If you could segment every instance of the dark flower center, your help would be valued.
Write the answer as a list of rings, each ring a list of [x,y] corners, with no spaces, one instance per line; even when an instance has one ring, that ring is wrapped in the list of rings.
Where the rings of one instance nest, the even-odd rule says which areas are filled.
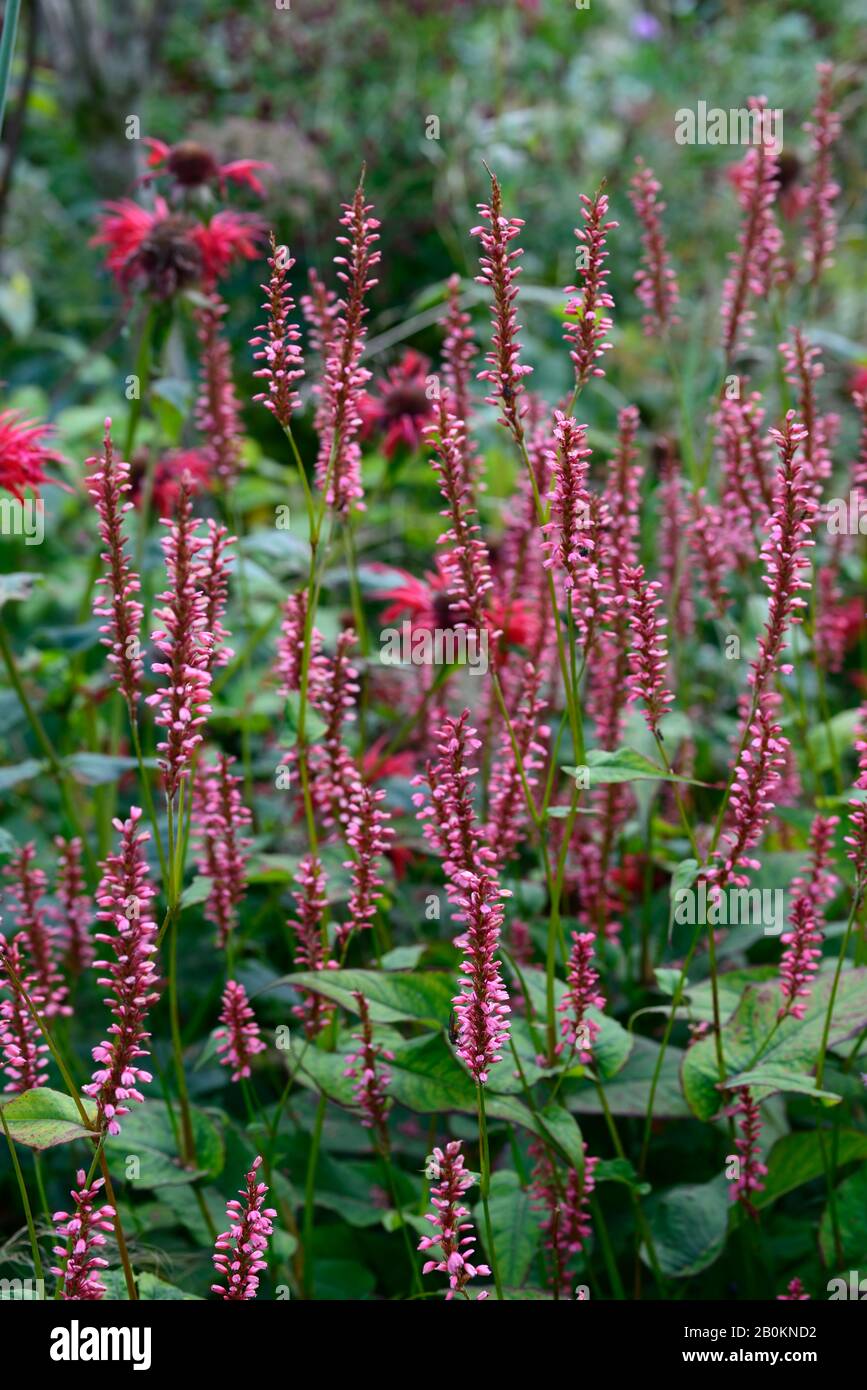
[[[166,167],[178,184],[187,187],[197,187],[218,177],[219,168],[214,158],[206,148],[192,141],[179,143],[171,149],[167,158]]]

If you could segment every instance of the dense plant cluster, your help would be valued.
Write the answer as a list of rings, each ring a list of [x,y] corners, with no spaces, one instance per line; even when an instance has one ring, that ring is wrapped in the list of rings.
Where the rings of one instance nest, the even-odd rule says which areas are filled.
[[[805,170],[793,194],[767,129],[727,171],[736,229],[716,292],[715,388],[702,398],[689,375],[685,300],[661,180],[641,157],[616,200],[605,184],[574,194],[576,229],[558,315],[569,388],[557,399],[538,391],[524,334],[523,258],[535,235],[492,171],[468,237],[479,259],[475,281],[452,275],[439,286],[436,358],[404,346],[381,373],[370,356],[372,306],[386,303],[390,272],[365,168],[337,213],[335,265],[300,276],[287,227],[235,203],[263,198],[267,160],[221,157],[197,141],[148,140],[148,168],[132,196],[106,202],[92,237],[116,286],[135,361],[86,463],[66,456],[50,425],[11,408],[0,413],[0,489],[23,510],[64,489],[50,624],[32,565],[0,578],[0,642],[8,717],[0,987],[4,1135],[11,1158],[6,1250],[20,1271],[55,1278],[62,1298],[529,1298],[818,1297],[861,1256],[867,1159],[861,1050],[867,1035],[867,707],[863,706],[867,381],[855,372],[845,417],[827,397],[823,337],[814,331],[840,238],[840,82],[822,62],[804,128]],[[670,381],[671,411],[650,420],[618,351],[620,320],[640,324],[648,369]],[[234,274],[252,299],[259,270],[262,318],[244,346],[225,289]],[[267,417],[269,455],[247,433],[248,406]],[[48,1201],[71,1190],[71,1214]]]

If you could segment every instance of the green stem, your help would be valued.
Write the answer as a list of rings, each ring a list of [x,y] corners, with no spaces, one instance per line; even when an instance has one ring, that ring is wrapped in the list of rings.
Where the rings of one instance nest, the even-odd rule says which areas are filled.
[[[489,1207],[490,1161],[484,1094],[484,1088],[478,1080],[476,1084],[477,1094],[481,1176],[481,1197],[484,1213],[486,1236],[486,1245],[496,1289],[498,1301],[503,1301],[504,1296],[498,1266]]]
[[[305,1200],[303,1230],[304,1260],[304,1281],[306,1298],[312,1299],[314,1290],[312,1243],[313,1235],[316,1173],[323,1126],[327,1102],[324,1094],[320,1094],[308,1160],[305,1187]]]
[[[0,1123],[7,1141],[23,1207],[30,1240],[32,1255],[37,1279],[44,1285],[44,1275],[32,1212],[25,1181],[14,1143],[9,1132],[4,1113],[4,1103],[0,1100]]]
[[[2,35],[0,39],[0,131],[1,133],[7,98],[21,5],[21,0],[7,0],[4,16]]]

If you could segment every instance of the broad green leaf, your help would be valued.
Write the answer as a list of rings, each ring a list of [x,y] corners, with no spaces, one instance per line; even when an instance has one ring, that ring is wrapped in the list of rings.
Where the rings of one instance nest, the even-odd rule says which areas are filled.
[[[447,1025],[457,985],[454,977],[441,972],[404,973],[384,975],[376,971],[356,970],[302,972],[282,977],[266,989],[285,984],[312,990],[334,1000],[352,1013],[359,1013],[354,991],[361,992],[367,1000],[373,1021],[391,1022],[415,1020],[442,1027]]]
[[[837,1187],[835,1197],[844,1268],[852,1267],[861,1271],[867,1266],[867,1165],[863,1165]],[[830,1206],[825,1206],[820,1223],[820,1245],[825,1263],[833,1269],[838,1263]]]
[[[616,1076],[604,1083],[605,1098],[612,1113],[617,1116],[645,1116],[649,1100],[651,1080],[659,1053],[659,1045],[650,1039],[635,1037],[633,1053],[623,1068]],[[670,1045],[666,1050],[655,1095],[653,1115],[657,1118],[680,1118],[690,1113],[682,1095],[679,1082],[679,1065],[684,1053]],[[570,1091],[564,1100],[569,1109],[580,1114],[604,1114],[595,1086],[583,1081],[578,1088]]]
[[[586,780],[590,788],[603,785],[648,780],[684,783],[701,786],[706,785],[688,778],[669,773],[636,750],[627,747],[612,751],[592,748],[585,753]],[[561,769],[574,778],[580,769],[568,766]]]
[[[136,1285],[140,1301],[204,1301],[197,1295],[188,1293],[174,1285],[163,1280],[148,1271],[136,1272]],[[101,1273],[100,1277],[106,1288],[106,1299],[113,1301],[126,1301],[127,1297],[125,1278],[122,1270],[112,1269]]]
[[[556,1146],[566,1158],[570,1164],[579,1174],[583,1174],[584,1162],[584,1151],[583,1140],[579,1126],[570,1112],[562,1106],[551,1102],[539,1112],[539,1121],[543,1127],[545,1134]]]
[[[197,875],[184,891],[181,897],[180,907],[185,908],[205,902],[211,893],[213,886],[213,880],[203,875]]]
[[[94,752],[81,752],[72,755],[65,760],[65,765],[77,781],[85,785],[105,785],[116,782],[126,773],[139,768],[136,758],[122,756],[106,755]],[[144,759],[144,765],[154,770],[157,766],[156,759]]]
[[[26,781],[30,780],[45,770],[46,764],[39,760],[33,759],[27,759],[17,764],[6,767],[0,768],[0,792],[4,791]]]
[[[15,572],[0,575],[0,610],[9,601],[25,601],[31,596],[34,585],[42,580],[42,576],[24,572]]]
[[[285,733],[281,733],[280,748],[293,748],[296,742],[300,725],[300,692],[290,692],[285,704]],[[305,715],[305,740],[308,745],[314,745],[321,741],[326,729],[324,721],[308,703]]]
[[[652,1190],[650,1184],[639,1180],[638,1175],[632,1164],[629,1160],[620,1158],[599,1160],[596,1165],[593,1176],[597,1186],[600,1182],[613,1181],[622,1183],[633,1189],[640,1195],[645,1195]]]
[[[764,1063],[730,1079],[733,1087],[750,1087],[756,1100],[761,1100],[774,1093],[785,1092],[802,1094],[821,1101],[826,1106],[838,1105],[843,1098],[837,1094],[826,1090],[817,1089],[814,1077],[781,1069]]]
[[[625,1065],[633,1046],[634,1038],[619,1022],[591,1007],[587,1015],[599,1024],[600,1031],[594,1042],[592,1052],[595,1065],[601,1078],[606,1079],[613,1077]],[[546,1018],[546,972],[533,968],[522,969],[522,977],[526,985],[535,1014],[541,1019]],[[567,994],[566,985],[558,979],[555,983],[555,1004],[559,1005]]]
[[[29,1148],[40,1151],[79,1139],[91,1139],[94,1132],[84,1126],[77,1106],[69,1095],[43,1086],[8,1098],[0,1097],[6,1123],[11,1138],[17,1143]],[[81,1097],[81,1104],[94,1125],[96,1120],[96,1104],[91,1100]]]
[[[675,1186],[659,1196],[650,1198],[645,1208],[661,1270],[664,1275],[674,1278],[685,1278],[696,1274],[710,1266],[721,1254],[725,1244],[730,1203],[725,1178],[718,1176],[706,1184]],[[647,1249],[642,1247],[641,1258],[649,1264]]]
[[[116,1166],[125,1174],[127,1156],[138,1157],[140,1164],[139,1177],[129,1179],[133,1187],[152,1188],[185,1184],[202,1175],[217,1179],[222,1172],[225,1159],[223,1140],[213,1120],[199,1108],[191,1107],[191,1119],[196,1151],[196,1170],[184,1170],[178,1159],[178,1143],[165,1102],[149,1098],[143,1105],[134,1107],[122,1120],[121,1134],[107,1140],[106,1150]]]
[[[789,1192],[822,1176],[824,1172],[823,1158],[819,1132],[814,1130],[783,1135],[774,1145],[767,1160],[768,1170],[764,1191],[754,1195],[754,1205],[759,1208],[767,1206]],[[837,1130],[835,1139],[837,1164],[840,1168],[855,1160],[867,1158],[867,1135],[854,1130]]]
[[[540,1233],[538,1213],[533,1209],[529,1192],[524,1190],[514,1172],[507,1170],[492,1174],[489,1205],[493,1237],[501,1279],[505,1285],[518,1289],[526,1277],[538,1246]],[[485,1220],[480,1201],[475,1210],[476,1229],[484,1250]],[[489,1262],[490,1252],[485,1249],[485,1255]]]
[[[372,1271],[356,1259],[328,1259],[315,1259],[313,1273],[316,1300],[326,1301],[363,1301],[373,1294],[376,1284],[376,1278]]]
[[[837,713],[828,721],[812,725],[807,732],[807,746],[811,764],[819,772],[823,772],[832,767],[834,762],[833,751],[836,750],[837,762],[843,752],[852,748],[859,722],[859,709],[855,707]]]
[[[671,943],[678,894],[682,891],[690,889],[695,882],[699,874],[701,866],[695,858],[688,858],[677,864],[672,875],[670,883],[670,904],[668,930],[668,942]]]
[[[834,970],[827,970],[817,977],[803,1020],[788,1017],[775,1029],[781,995],[777,984],[747,985],[737,1009],[721,1030],[725,1077],[727,1081],[758,1065],[772,1069],[776,1076],[795,1078],[809,1073],[815,1064],[820,1046]],[[683,1056],[682,1081],[684,1094],[694,1115],[707,1121],[717,1114],[726,1102],[717,1085],[720,1080],[713,1037],[709,1036],[692,1045]],[[867,968],[851,967],[840,978],[828,1045],[841,1043],[867,1024]]]

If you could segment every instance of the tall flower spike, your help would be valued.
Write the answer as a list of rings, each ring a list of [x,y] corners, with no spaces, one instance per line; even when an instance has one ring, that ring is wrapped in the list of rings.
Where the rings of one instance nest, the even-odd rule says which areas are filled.
[[[493,586],[487,547],[481,538],[474,501],[465,475],[464,462],[465,433],[463,423],[450,413],[445,397],[441,397],[438,424],[425,427],[424,433],[434,451],[433,468],[438,475],[440,491],[447,505],[440,514],[451,522],[449,529],[440,535],[437,544],[449,548],[440,564],[453,602],[449,605],[456,625],[475,627],[480,639],[488,626],[485,612],[487,597]]]
[[[423,1274],[440,1271],[448,1276],[449,1288],[445,1295],[447,1302],[457,1295],[470,1299],[466,1286],[476,1276],[491,1276],[490,1268],[485,1264],[475,1265],[471,1262],[476,1239],[472,1223],[465,1219],[471,1214],[463,1202],[464,1196],[473,1185],[473,1177],[465,1170],[460,1141],[450,1141],[444,1150],[434,1147],[433,1156],[438,1181],[432,1186],[430,1198],[434,1211],[424,1218],[438,1229],[438,1236],[421,1238],[418,1251],[438,1250],[439,1259],[428,1259],[423,1266]],[[478,1301],[487,1298],[486,1290],[478,1294]]]
[[[552,459],[553,489],[549,495],[551,503],[551,519],[542,526],[544,536],[545,566],[563,574],[566,589],[574,588],[579,580],[578,570],[592,558],[593,541],[590,529],[591,503],[587,480],[591,451],[586,445],[587,428],[557,409],[555,413],[554,438],[556,447]]]
[[[749,887],[749,878],[741,871],[759,868],[759,862],[748,853],[760,842],[774,808],[772,793],[780,782],[789,745],[776,718],[779,697],[774,691],[766,690],[759,697],[735,768],[733,784],[720,844],[715,853],[707,877],[718,888],[717,896],[724,886]]]
[[[806,219],[808,234],[804,247],[804,254],[811,273],[811,284],[817,285],[824,269],[833,264],[833,253],[836,243],[837,227],[834,203],[841,189],[832,176],[832,153],[841,129],[840,116],[832,110],[833,94],[833,69],[831,63],[819,63],[816,70],[819,78],[819,94],[810,122],[805,123],[804,130],[809,135],[813,154],[813,162],[806,197]]]
[[[200,556],[207,542],[195,535],[197,523],[188,489],[182,484],[175,520],[164,523],[171,528],[162,542],[169,586],[158,598],[162,606],[154,609],[154,616],[165,625],[152,633],[152,641],[167,660],[153,663],[153,671],[166,677],[166,684],[147,698],[147,704],[159,707],[154,721],[166,731],[166,737],[157,745],[168,799],[173,799],[182,781],[188,777],[193,753],[202,739],[201,726],[205,724],[210,710],[210,665],[214,638],[207,631],[208,599],[201,585],[204,578]]]
[[[459,991],[452,1001],[457,1019],[457,1055],[462,1058],[475,1081],[483,1085],[487,1082],[490,1068],[501,1059],[503,1046],[507,1043],[510,1029],[508,993],[501,978],[499,962],[496,955],[504,913],[500,900],[509,895],[489,873],[471,873],[460,875],[458,904],[461,909],[457,919],[465,924],[464,931],[454,942],[464,953]]]
[[[844,836],[844,842],[850,847],[847,851],[847,856],[855,867],[856,883],[856,891],[862,896],[867,885],[867,800],[854,799],[849,802],[850,810],[849,821],[852,834]],[[861,737],[856,740],[855,747],[858,757],[858,773],[854,785],[855,789],[862,792],[867,791],[867,706],[862,706],[860,713],[860,722]]]
[[[316,971],[331,967],[336,968],[337,963],[328,961],[323,940],[322,923],[327,903],[325,877],[320,860],[312,855],[305,855],[301,860],[296,871],[297,890],[292,892],[296,904],[295,917],[287,923],[295,934],[296,945],[294,964],[299,970]],[[306,1037],[312,1041],[324,1028],[334,1011],[336,1005],[324,996],[313,991],[302,991],[302,1003],[293,1006],[293,1015],[302,1021]]]
[[[790,1014],[793,1018],[802,1019],[806,1011],[806,1001],[810,998],[813,978],[818,970],[821,957],[823,936],[816,919],[814,908],[806,896],[799,896],[793,904],[789,919],[790,929],[782,934],[781,941],[786,948],[780,962],[780,984],[784,1002],[778,1013],[780,1020]]]
[[[740,1175],[730,1186],[729,1192],[731,1199],[739,1201],[751,1215],[755,1214],[752,1202],[752,1194],[763,1190],[765,1185],[761,1180],[769,1171],[760,1156],[759,1138],[761,1130],[759,1107],[754,1100],[748,1087],[738,1088],[738,1100],[731,1112],[737,1119],[741,1136],[734,1141],[740,1158]]]
[[[243,985],[233,980],[229,980],[223,993],[220,1019],[221,1027],[215,1031],[214,1037],[217,1041],[217,1052],[223,1065],[233,1068],[231,1081],[236,1082],[251,1075],[250,1063],[253,1056],[266,1050],[266,1046],[260,1035],[260,1029]]]
[[[593,933],[573,933],[567,976],[568,991],[557,1010],[564,1015],[561,1025],[563,1033],[570,1047],[578,1051],[578,1059],[582,1065],[587,1065],[592,1059],[592,1047],[601,1026],[586,1014],[589,1008],[605,1009],[605,999],[598,989],[599,976],[593,964],[593,955],[596,939]]]
[[[48,1065],[48,1045],[43,1040],[42,1032],[12,980],[13,975],[26,992],[38,1010],[41,1006],[38,981],[27,970],[27,963],[22,954],[18,937],[9,942],[0,932],[0,1043],[7,1080],[5,1092],[21,1093],[38,1088],[46,1083],[44,1072]],[[4,969],[8,961],[8,972]]]
[[[19,930],[17,940],[29,960],[41,1003],[41,1010],[47,1018],[57,1015],[70,1015],[73,1011],[65,1001],[68,993],[58,962],[58,929],[48,921],[48,909],[43,903],[47,882],[44,872],[35,866],[36,847],[31,841],[16,853],[4,869],[4,875],[9,883],[7,893]]]
[[[661,185],[650,168],[640,158],[636,160],[637,170],[630,182],[629,196],[636,214],[642,226],[642,264],[635,274],[637,296],[647,311],[643,320],[643,328],[646,336],[652,337],[678,322],[674,309],[680,298],[676,274],[671,267],[661,220],[666,204],[660,200]]]
[[[472,779],[479,769],[469,763],[482,744],[476,737],[476,729],[469,724],[470,711],[466,708],[458,718],[447,716],[437,733],[439,761],[435,764],[428,763],[425,773],[416,777],[412,784],[417,786],[426,781],[430,791],[430,803],[422,792],[413,793],[413,803],[417,808],[417,818],[423,825],[424,835],[436,853],[442,857],[449,899],[453,902],[460,897],[461,874],[475,872],[480,866],[492,866],[497,856],[486,846],[474,810]]]
[[[101,1281],[99,1271],[108,1266],[108,1261],[96,1252],[105,1246],[105,1233],[114,1230],[115,1209],[106,1203],[96,1208],[95,1203],[104,1184],[104,1178],[97,1178],[89,1187],[84,1169],[76,1174],[77,1188],[71,1191],[75,1209],[73,1214],[61,1211],[54,1213],[53,1218],[58,1236],[68,1242],[68,1246],[60,1245],[53,1247],[53,1253],[61,1258],[63,1264],[51,1268],[51,1273],[63,1279],[63,1301],[98,1301],[104,1298],[107,1288]]]
[[[267,297],[262,307],[269,313],[267,323],[257,327],[255,337],[249,341],[255,349],[254,359],[264,363],[253,375],[267,383],[267,390],[255,395],[254,400],[262,402],[284,429],[290,424],[292,415],[301,408],[301,401],[294,384],[304,376],[303,359],[300,347],[300,331],[291,318],[295,308],[288,276],[295,264],[286,247],[278,247],[272,232],[270,240],[271,255],[268,259],[270,274],[268,284],[261,286]]]
[[[616,221],[605,221],[610,204],[602,186],[592,198],[584,194],[580,195],[583,225],[574,230],[579,245],[576,254],[576,270],[580,271],[580,285],[568,285],[564,292],[568,297],[565,315],[577,319],[564,327],[564,337],[571,346],[570,356],[574,364],[576,388],[582,388],[592,376],[605,376],[604,368],[596,364],[613,345],[606,339],[614,324],[609,312],[614,309],[614,301],[607,286],[609,272],[605,265],[609,253],[606,249],[607,234],[619,226]]]
[[[550,729],[539,721],[545,703],[539,698],[541,675],[529,661],[524,665],[511,722],[511,733],[505,729],[501,736],[499,756],[495,761],[489,783],[489,814],[485,835],[498,867],[503,866],[515,853],[523,833],[527,814],[521,774],[515,751],[517,745],[527,785],[532,788],[539,780],[533,775],[545,766],[547,751],[542,740],[548,737]]]
[[[273,1232],[273,1220],[277,1214],[274,1209],[262,1207],[269,1188],[264,1182],[257,1182],[257,1173],[263,1159],[257,1155],[246,1177],[245,1187],[239,1190],[243,1201],[231,1199],[225,1208],[230,1229],[217,1237],[213,1262],[218,1274],[225,1282],[212,1285],[212,1291],[221,1295],[224,1301],[248,1301],[257,1298],[260,1272],[268,1267],[265,1255],[269,1239]]]
[[[345,822],[352,802],[361,784],[359,769],[344,744],[344,725],[355,719],[355,705],[360,688],[357,680],[358,672],[349,659],[349,653],[357,639],[353,629],[347,628],[340,633],[334,659],[321,655],[314,658],[308,687],[311,693],[311,701],[326,724],[322,739],[310,750],[309,757],[313,799],[326,826],[332,826],[336,821]]]
[[[89,474],[85,483],[99,515],[99,530],[105,549],[100,556],[107,568],[107,574],[96,580],[99,591],[94,603],[94,615],[108,620],[100,627],[101,643],[109,649],[108,661],[114,669],[114,678],[129,706],[134,708],[141,682],[142,662],[139,635],[143,611],[142,603],[134,597],[140,590],[140,580],[130,565],[122,523],[123,515],[132,509],[134,503],[123,498],[131,489],[129,464],[115,457],[110,433],[111,421],[106,419],[102,459],[88,459]]]
[[[193,793],[192,820],[200,854],[197,866],[201,874],[211,880],[211,888],[205,907],[206,916],[218,929],[217,945],[224,949],[237,922],[237,909],[246,892],[246,867],[250,842],[243,832],[253,821],[241,795],[242,778],[231,773],[235,760],[220,752],[214,766],[202,765],[199,769]]]
[[[206,599],[204,632],[210,636],[210,647],[208,655],[208,666],[210,671],[226,665],[235,653],[227,643],[231,635],[223,624],[228,598],[229,576],[228,551],[237,538],[229,534],[226,527],[209,518],[207,524],[207,534],[200,561],[200,580]]]
[[[760,116],[762,139],[748,150],[738,185],[738,196],[743,215],[737,250],[731,253],[732,272],[724,283],[722,296],[723,348],[727,364],[750,337],[755,314],[750,307],[751,300],[765,298],[777,274],[782,238],[774,216],[774,206],[777,194],[779,161],[765,127],[768,114],[766,98],[749,99],[749,108]]]
[[[771,436],[778,449],[779,461],[774,498],[774,509],[768,521],[767,532],[761,555],[764,566],[763,581],[770,591],[768,617],[764,630],[758,640],[759,656],[752,664],[749,679],[756,693],[764,690],[775,672],[789,674],[792,668],[778,660],[786,647],[785,638],[788,627],[799,622],[807,601],[800,595],[809,588],[809,581],[801,576],[811,568],[807,551],[815,545],[811,535],[817,520],[817,507],[809,492],[809,483],[797,453],[806,436],[805,428],[796,422],[794,411],[789,411],[782,430],[771,429]]]
[[[115,1135],[120,1133],[120,1118],[129,1112],[129,1101],[143,1102],[138,1086],[153,1079],[139,1064],[139,1059],[147,1056],[145,1023],[149,1009],[159,999],[157,971],[155,960],[157,927],[150,910],[150,901],[155,895],[142,847],[149,838],[149,832],[137,830],[142,809],[132,806],[127,821],[113,820],[113,825],[122,835],[119,851],[105,859],[102,878],[96,894],[99,921],[115,926],[115,934],[97,932],[95,940],[112,945],[116,961],[96,960],[95,968],[109,972],[96,981],[110,990],[112,996],[105,1001],[117,1020],[108,1029],[109,1037],[93,1049],[93,1059],[100,1064],[83,1091],[97,1101],[96,1129]]]
[[[519,325],[515,305],[518,293],[517,277],[522,273],[515,263],[524,252],[519,248],[510,251],[509,246],[519,235],[524,223],[522,219],[503,216],[501,191],[498,179],[491,173],[491,204],[477,204],[483,223],[471,229],[471,235],[479,238],[482,250],[480,257],[481,275],[476,277],[477,282],[488,286],[493,293],[492,316],[492,349],[486,356],[487,367],[478,374],[478,379],[490,383],[490,394],[485,398],[487,403],[501,408],[500,420],[520,442],[523,437],[522,419],[528,407],[519,401],[525,390],[522,379],[533,371],[531,367],[520,363]]]
[[[644,716],[651,733],[659,734],[659,723],[675,697],[665,686],[665,674],[668,660],[665,639],[666,618],[658,613],[663,604],[658,591],[662,588],[658,581],[645,581],[643,566],[626,569],[624,576],[631,616],[632,644],[629,655],[631,671],[627,679],[631,700],[641,700],[644,706]]]
[[[777,1301],[810,1301],[810,1296],[805,1290],[800,1278],[795,1277],[788,1284],[786,1293],[775,1296]]]
[[[471,325],[471,315],[460,308],[460,276],[452,275],[447,283],[447,311],[443,323],[445,334],[443,346],[443,379],[453,402],[455,417],[463,423],[466,430],[470,422],[472,402],[471,393],[472,368],[478,351]],[[465,449],[469,446],[465,440]]]
[[[816,404],[816,384],[824,373],[820,349],[806,341],[801,328],[793,328],[791,343],[780,343],[786,379],[797,391],[798,415],[805,431],[802,453],[802,468],[816,498],[820,497],[823,483],[830,477],[833,465],[831,450],[839,421],[836,416],[819,414]]]
[[[378,282],[370,276],[380,259],[380,253],[374,249],[379,221],[371,216],[372,206],[364,201],[364,171],[352,203],[343,205],[342,225],[349,235],[337,237],[338,244],[347,249],[347,254],[335,257],[338,277],[345,287],[327,350],[322,393],[322,429],[317,466],[318,487],[325,489],[327,502],[336,512],[345,513],[353,507],[363,511],[363,490],[361,482],[361,454],[358,436],[363,422],[359,409],[359,395],[372,374],[360,365],[365,337],[364,320],[368,312],[364,297]]]
[[[344,862],[344,867],[350,869],[352,874],[352,890],[348,901],[349,921],[338,925],[337,932],[338,944],[342,947],[353,931],[372,928],[383,883],[378,871],[379,862],[388,849],[394,836],[388,812],[379,809],[379,803],[385,800],[385,792],[361,784],[349,802],[345,831],[347,842],[355,854],[355,858]]]
[[[569,1266],[573,1256],[582,1250],[592,1229],[589,1209],[590,1199],[595,1188],[595,1170],[599,1159],[588,1155],[586,1143],[584,1149],[583,1174],[573,1168],[569,1169],[563,1184],[547,1149],[540,1141],[530,1143],[530,1153],[536,1160],[530,1189],[535,1207],[544,1213],[540,1225],[545,1237],[545,1244],[552,1256],[554,1267],[554,1278],[561,1297],[569,1297],[571,1282]]]
[[[362,1110],[361,1125],[375,1131],[382,1152],[388,1152],[387,1114],[391,1104],[386,1091],[390,1083],[390,1074],[381,1064],[380,1059],[393,1060],[393,1053],[374,1041],[368,1003],[362,992],[352,991],[359,1008],[361,1032],[353,1035],[359,1046],[358,1050],[347,1057],[344,1076],[357,1080],[354,1092],[356,1102]]]
[[[68,841],[56,836],[54,843],[58,850],[57,895],[60,904],[59,929],[66,962],[72,975],[77,976],[94,962],[94,947],[90,934],[90,925],[93,909],[92,903],[86,889],[82,860],[82,841],[77,837]]]
[[[199,309],[196,314],[200,347],[200,387],[195,409],[196,425],[204,441],[212,475],[220,479],[226,489],[231,487],[241,469],[241,438],[240,405],[234,385],[230,347],[221,326],[228,307],[214,294],[206,306]]]

